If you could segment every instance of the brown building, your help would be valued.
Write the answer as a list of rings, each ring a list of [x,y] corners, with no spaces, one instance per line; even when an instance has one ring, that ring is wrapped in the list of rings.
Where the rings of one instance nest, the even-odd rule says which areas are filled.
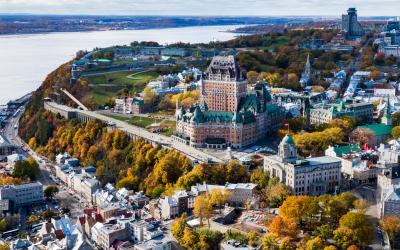
[[[177,107],[176,115],[177,123],[176,132],[173,138],[194,147],[223,148],[229,147],[236,148],[241,148],[252,144],[280,127],[284,118],[284,114],[279,107],[270,104],[271,97],[264,84],[256,84],[254,88],[250,91],[247,90],[247,82],[243,77],[238,65],[233,56],[223,57],[214,57],[205,74],[203,82],[201,86],[201,99],[202,107],[198,104],[188,110]]]

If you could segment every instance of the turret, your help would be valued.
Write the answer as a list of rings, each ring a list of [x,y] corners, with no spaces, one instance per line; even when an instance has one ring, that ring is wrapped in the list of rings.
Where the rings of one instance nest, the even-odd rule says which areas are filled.
[[[293,163],[297,160],[297,149],[294,141],[291,135],[287,134],[282,140],[278,148],[278,156],[281,157],[284,162],[288,162]]]

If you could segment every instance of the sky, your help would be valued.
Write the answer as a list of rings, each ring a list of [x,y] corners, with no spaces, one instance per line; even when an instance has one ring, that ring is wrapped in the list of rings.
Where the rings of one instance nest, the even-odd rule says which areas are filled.
[[[391,16],[400,15],[400,0],[0,0],[0,13],[5,13],[9,14],[16,13],[51,14],[71,14],[116,15],[215,15],[272,16],[288,16],[292,15],[301,16],[339,16],[346,11],[348,7],[356,7],[360,16]]]

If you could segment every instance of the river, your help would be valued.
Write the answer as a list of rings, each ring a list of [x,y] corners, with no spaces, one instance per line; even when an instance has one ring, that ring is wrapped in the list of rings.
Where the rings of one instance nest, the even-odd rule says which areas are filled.
[[[198,27],[173,28],[163,29],[107,31],[83,32],[53,33],[25,35],[14,35],[0,36],[0,104],[4,104],[9,100],[18,98],[38,88],[49,73],[63,63],[72,59],[78,50],[90,50],[96,47],[106,47],[114,45],[122,45],[129,44],[133,41],[155,41],[161,44],[165,44],[177,42],[183,42],[198,43],[209,42],[214,40],[223,41],[234,38],[237,34],[227,32],[223,32],[241,26],[202,26]]]

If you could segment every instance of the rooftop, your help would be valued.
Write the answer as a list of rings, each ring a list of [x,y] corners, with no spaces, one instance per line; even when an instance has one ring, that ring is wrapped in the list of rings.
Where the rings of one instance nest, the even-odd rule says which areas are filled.
[[[392,130],[392,126],[383,124],[372,124],[368,125],[359,126],[356,128],[362,128],[369,129],[377,136],[379,136],[390,135]]]

